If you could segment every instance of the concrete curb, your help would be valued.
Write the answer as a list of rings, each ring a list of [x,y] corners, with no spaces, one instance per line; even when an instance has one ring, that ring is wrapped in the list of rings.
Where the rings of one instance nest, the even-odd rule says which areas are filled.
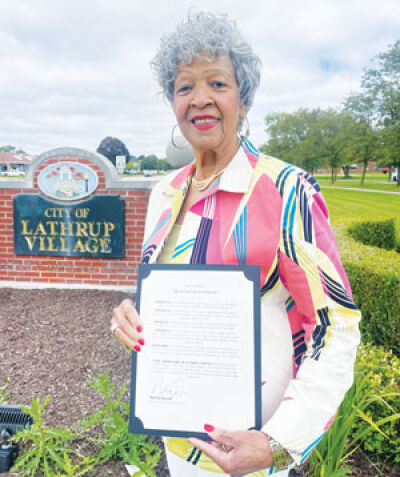
[[[0,288],[30,289],[66,289],[70,290],[77,289],[98,290],[111,291],[118,291],[125,292],[131,294],[136,294],[136,286],[132,285],[132,286],[103,285],[83,284],[73,284],[38,282],[8,281],[4,281],[0,280]]]

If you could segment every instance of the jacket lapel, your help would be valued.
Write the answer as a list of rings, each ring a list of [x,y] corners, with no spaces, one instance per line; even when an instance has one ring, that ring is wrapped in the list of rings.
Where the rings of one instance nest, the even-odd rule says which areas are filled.
[[[183,204],[188,192],[194,167],[194,164],[189,164],[178,173],[167,186],[163,193],[167,203],[167,208],[171,211],[166,225],[162,234],[159,238],[155,251],[150,258],[149,263],[155,263],[162,251],[163,247],[167,240],[170,232],[175,223]],[[158,224],[161,221],[162,213],[158,220]],[[165,212],[165,208],[164,210],[161,212]]]
[[[194,168],[194,162],[185,167],[174,176],[163,192],[165,202],[165,206],[160,210],[160,215],[156,223],[159,224],[164,220],[162,231],[152,243],[157,247],[150,258],[149,263],[155,263],[162,251],[163,247],[167,240],[170,232],[175,223],[187,195],[189,189]],[[249,152],[247,148],[242,145],[232,160],[228,165],[222,177],[212,186],[206,192],[202,198],[203,200],[219,191],[223,191],[237,193],[241,193],[243,196],[235,217],[234,224],[238,220],[245,204],[255,166],[258,158]],[[232,238],[232,232],[234,225],[233,223],[232,228],[227,238]]]

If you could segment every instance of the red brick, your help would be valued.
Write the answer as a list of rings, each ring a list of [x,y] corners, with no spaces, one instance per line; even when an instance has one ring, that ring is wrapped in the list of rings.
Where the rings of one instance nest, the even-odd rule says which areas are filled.
[[[39,274],[35,272],[29,271],[15,271],[14,274],[15,276],[20,277],[34,277],[39,276]]]
[[[40,276],[42,277],[46,277],[48,278],[53,277],[57,277],[57,273],[53,272],[41,272]]]
[[[109,275],[108,274],[94,273],[92,274],[91,274],[90,278],[93,279],[99,280],[104,279],[108,279],[109,277]]]
[[[61,280],[57,277],[52,277],[50,278],[46,278],[45,280],[49,283],[56,283],[63,284],[67,283],[66,281],[62,280]]]
[[[57,272],[57,276],[60,278],[72,278],[74,277],[74,273],[72,272]]]
[[[95,263],[99,263],[99,261],[98,259],[88,260],[87,258],[83,257],[74,257],[73,263],[74,265],[85,266],[91,266],[95,264]]]
[[[76,273],[75,271],[74,276],[74,277],[79,278],[86,279],[91,278],[91,275],[88,273]]]

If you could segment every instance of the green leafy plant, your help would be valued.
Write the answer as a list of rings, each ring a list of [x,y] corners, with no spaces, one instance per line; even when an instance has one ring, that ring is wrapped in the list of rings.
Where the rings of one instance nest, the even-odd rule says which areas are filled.
[[[400,414],[389,401],[399,401],[400,393],[394,390],[391,380],[378,383],[375,375],[378,371],[377,363],[386,352],[369,344],[360,348],[356,364],[355,377],[353,385],[346,395],[329,430],[311,456],[308,462],[310,475],[314,477],[338,477],[350,475],[351,467],[347,463],[351,455],[358,449],[367,445],[371,449],[371,439],[373,435],[378,442],[385,441],[392,445],[396,443],[398,448]],[[385,372],[391,374],[386,364],[380,364],[380,369],[385,368]],[[393,455],[391,461],[396,463],[397,457]],[[395,446],[391,453],[396,454]]]
[[[127,382],[117,394],[115,391],[115,387],[110,381],[109,373],[105,375],[100,375],[94,380],[88,383],[105,398],[106,402],[105,406],[81,423],[86,429],[90,428],[95,425],[101,425],[104,435],[90,440],[100,448],[99,453],[95,457],[97,465],[102,464],[112,458],[117,458],[127,463],[135,465],[141,470],[134,475],[140,476],[144,474],[149,477],[157,477],[154,469],[159,461],[161,454],[161,450],[156,444],[146,437],[142,435],[132,434],[128,432],[128,421],[129,407],[128,403],[123,400],[126,393]]]
[[[31,415],[34,421],[30,428],[20,431],[11,439],[15,442],[24,442],[27,448],[17,459],[11,472],[21,472],[20,477],[35,477],[39,471],[46,477],[81,477],[96,467],[105,463],[112,458],[120,459],[127,463],[136,465],[140,470],[135,473],[136,477],[143,475],[150,477],[156,477],[155,469],[161,456],[161,451],[158,446],[145,436],[128,433],[128,416],[129,406],[124,400],[127,384],[117,393],[110,381],[110,375],[105,374],[88,383],[104,397],[106,402],[104,407],[89,416],[87,420],[80,421],[79,428],[72,430],[62,427],[48,427],[44,425],[43,415],[50,398],[48,395],[43,402],[34,398],[30,408],[22,406],[23,411]],[[95,437],[87,437],[87,441],[93,443],[98,449],[98,454],[87,456],[81,454],[73,448],[74,440],[81,439],[88,431],[97,433]],[[2,389],[6,390],[6,385],[2,385]]]
[[[32,401],[31,408],[23,406],[21,406],[22,410],[31,415],[34,421],[31,427],[17,433],[12,439],[15,442],[22,442],[29,443],[30,447],[27,451],[20,455],[12,469],[12,472],[21,472],[20,477],[34,477],[39,470],[47,477],[53,476],[59,471],[64,471],[64,456],[77,455],[76,451],[70,446],[75,434],[64,427],[48,427],[43,424],[43,413],[51,396],[47,396],[43,402],[35,398]]]
[[[82,456],[80,461],[78,463],[74,463],[67,453],[64,453],[63,473],[54,474],[52,477],[80,477],[86,474],[96,466],[96,460],[92,457]]]
[[[6,382],[1,385],[0,386],[0,404],[6,404],[9,396],[7,389],[10,384],[10,382],[8,379]]]
[[[363,219],[352,224],[348,230],[349,234],[356,240],[368,245],[370,245],[389,250],[394,249],[396,244],[396,237],[395,220],[386,218],[370,218],[372,219],[363,218]]]
[[[366,378],[357,372],[355,376],[355,381],[352,387],[346,395],[329,430],[318,446],[311,455],[308,461],[308,467],[310,475],[314,477],[339,477],[349,475],[351,471],[351,466],[344,464],[349,451],[349,438],[354,425],[358,417],[356,408],[353,404],[356,400],[366,389]]]
[[[383,433],[378,433],[369,427],[365,420],[358,421],[356,428],[361,432],[365,433],[362,443],[362,448],[376,459],[390,463],[400,463],[400,359],[391,352],[380,347],[376,347],[366,343],[359,351],[358,360],[358,368],[363,374],[368,376],[368,392],[372,397],[376,395],[377,399],[371,400],[364,411],[367,418],[375,420],[379,425]]]

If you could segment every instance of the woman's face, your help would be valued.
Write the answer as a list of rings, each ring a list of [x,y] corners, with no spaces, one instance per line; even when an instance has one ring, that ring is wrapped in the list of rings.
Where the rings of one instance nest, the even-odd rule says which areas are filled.
[[[226,56],[214,58],[211,62],[196,57],[190,65],[179,64],[176,79],[175,78],[173,107],[181,132],[191,144],[195,152],[214,151],[225,155],[230,153],[233,155],[236,151],[238,143],[236,134],[239,117],[245,117],[245,108],[240,105],[240,98],[239,89],[236,82],[234,69],[231,59]]]

